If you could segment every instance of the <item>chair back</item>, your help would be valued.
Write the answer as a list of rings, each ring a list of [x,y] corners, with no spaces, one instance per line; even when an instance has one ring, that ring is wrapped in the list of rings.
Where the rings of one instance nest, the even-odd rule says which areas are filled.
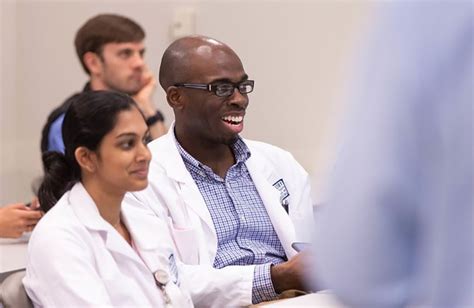
[[[23,278],[27,272],[24,270],[13,273],[7,277],[3,281],[0,286],[0,303],[2,303],[4,308],[33,308],[33,305],[31,301],[28,297],[22,282]]]

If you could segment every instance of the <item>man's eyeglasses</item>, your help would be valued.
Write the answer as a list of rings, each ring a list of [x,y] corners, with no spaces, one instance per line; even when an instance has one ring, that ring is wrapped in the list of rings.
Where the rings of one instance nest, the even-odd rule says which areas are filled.
[[[239,83],[233,83],[229,82],[214,84],[209,84],[187,83],[178,83],[173,86],[194,89],[198,89],[205,90],[211,92],[220,97],[230,97],[234,92],[234,90],[236,87],[241,94],[247,94],[253,91],[254,87],[254,80],[246,80]]]

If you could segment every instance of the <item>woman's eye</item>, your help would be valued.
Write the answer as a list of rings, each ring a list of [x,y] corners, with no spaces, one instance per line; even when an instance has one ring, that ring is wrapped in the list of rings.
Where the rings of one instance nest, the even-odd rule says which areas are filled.
[[[126,141],[121,143],[120,146],[123,149],[131,149],[134,145],[134,143],[131,139],[130,141]]]

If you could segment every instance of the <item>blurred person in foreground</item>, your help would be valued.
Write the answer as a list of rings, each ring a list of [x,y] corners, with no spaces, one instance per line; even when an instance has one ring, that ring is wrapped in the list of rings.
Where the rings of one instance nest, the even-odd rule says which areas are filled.
[[[74,42],[77,55],[85,72],[89,75],[89,80],[81,92],[104,90],[112,90],[131,95],[146,118],[146,122],[150,129],[151,138],[157,138],[166,132],[163,115],[153,104],[152,96],[156,88],[156,80],[146,65],[144,58],[145,54],[145,47],[144,43],[145,35],[144,29],[134,21],[124,16],[113,14],[100,14],[90,19],[80,28],[76,34]],[[50,113],[42,132],[41,151],[64,151],[64,144],[62,138],[61,129],[64,118],[65,112],[70,104],[79,93],[72,96]]]
[[[317,215],[314,254],[315,270],[313,284],[332,289],[341,300],[352,307],[396,307],[405,306],[440,307],[473,307],[474,252],[473,239],[473,168],[472,141],[474,26],[472,2],[399,1],[382,4],[379,21],[357,74],[357,80],[351,100],[354,109],[348,122],[349,130],[330,186],[327,206]]]

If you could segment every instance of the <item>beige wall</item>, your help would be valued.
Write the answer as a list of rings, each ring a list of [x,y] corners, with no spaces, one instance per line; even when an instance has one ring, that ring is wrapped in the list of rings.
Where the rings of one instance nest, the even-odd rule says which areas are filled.
[[[255,92],[251,94],[245,131],[246,137],[269,142],[291,151],[304,167],[314,175],[316,185],[321,181],[320,177],[332,154],[334,125],[339,114],[339,101],[348,62],[371,7],[367,1],[221,1],[99,0],[54,1],[36,0],[0,0],[1,4],[1,82],[0,123],[1,135],[0,167],[0,203],[28,200],[31,195],[30,180],[41,173],[39,142],[41,129],[50,110],[74,92],[80,90],[87,79],[76,58],[73,46],[73,37],[77,29],[87,18],[102,12],[121,13],[139,21],[147,31],[147,59],[152,70],[157,72],[161,54],[171,41],[169,31],[174,12],[181,7],[192,7],[196,12],[195,33],[213,36],[231,45],[241,57],[247,72],[256,82]],[[155,96],[156,103],[166,114],[168,121],[172,119],[171,111],[165,103],[163,92],[159,88]]]

